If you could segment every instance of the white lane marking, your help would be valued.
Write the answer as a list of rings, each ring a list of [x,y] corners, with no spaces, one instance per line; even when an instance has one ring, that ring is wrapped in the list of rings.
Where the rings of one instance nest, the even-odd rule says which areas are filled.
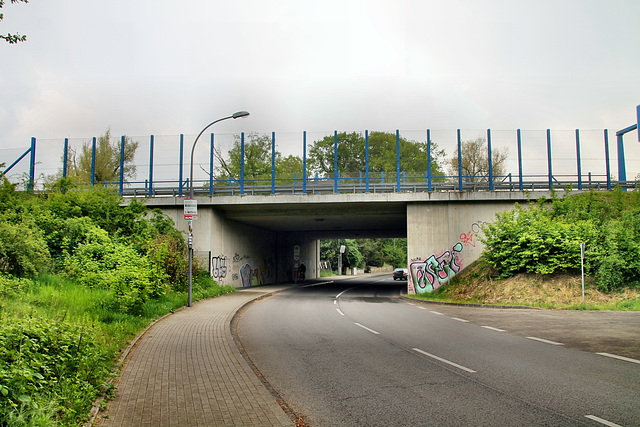
[[[473,370],[445,359],[439,357],[429,353],[417,348],[413,348],[413,350],[419,353],[432,358],[441,362],[448,364],[457,368],[465,371],[469,373],[475,373],[477,372]]]
[[[345,316],[345,315],[338,307],[336,310],[340,315]]]
[[[355,286],[351,288],[345,290],[339,293],[335,298],[336,299],[337,299],[343,295],[345,293],[351,290],[355,289],[359,287],[363,286],[365,285],[361,285],[359,286]]]
[[[416,307],[423,310],[426,310],[428,308],[421,306]]]
[[[334,305],[338,304],[337,303],[337,300],[334,299]]]
[[[435,311],[429,311],[432,313],[438,315],[443,315],[445,314]]]
[[[536,337],[526,337],[526,338],[544,343],[553,345],[560,346],[565,345],[562,343],[560,343],[544,339]]]
[[[408,303],[408,305],[413,306],[417,305],[413,303]]]
[[[505,330],[494,327],[488,326],[482,326],[482,328],[483,328],[498,332],[506,332]]]
[[[354,324],[374,334],[379,335],[380,333],[363,325],[359,323],[356,323]]]
[[[469,320],[462,319],[460,318],[454,317],[451,319],[465,323],[469,322]]]
[[[592,420],[607,426],[612,427],[622,427],[622,426],[598,417],[593,415],[586,415],[585,417]]]
[[[600,352],[595,354],[599,355],[612,358],[621,360],[633,363],[640,364],[640,360],[635,359],[622,356],[614,355],[615,354],[603,353]]]

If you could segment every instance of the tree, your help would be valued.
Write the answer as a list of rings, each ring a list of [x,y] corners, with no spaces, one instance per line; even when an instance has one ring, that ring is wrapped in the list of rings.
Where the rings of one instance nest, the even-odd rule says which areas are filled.
[[[343,174],[364,172],[366,168],[366,143],[364,134],[356,133],[343,133],[338,134],[337,149],[337,156],[338,170]],[[386,172],[395,172],[397,167],[396,138],[395,133],[379,132],[370,132],[369,137],[369,171],[373,173]],[[400,136],[399,140],[400,150],[400,170],[409,173],[416,173],[423,175],[428,169],[429,160],[427,143],[408,140]],[[326,175],[334,174],[335,162],[335,136],[328,136],[311,144],[309,151],[308,165],[311,171]],[[431,142],[431,171],[433,176],[443,176],[438,160],[444,156],[444,151],[440,150],[435,143]]]
[[[270,179],[272,171],[272,142],[270,136],[266,134],[251,133],[245,138],[244,147],[244,178],[253,180]],[[239,136],[236,136],[232,147],[226,157],[221,153],[220,149],[216,149],[215,155],[220,163],[218,173],[224,178],[230,177],[239,179],[241,174],[242,154],[242,142]],[[296,156],[291,155],[283,158],[282,154],[276,150],[275,155],[275,171],[278,176],[292,177],[296,172],[301,179],[303,168],[303,160]]]
[[[0,39],[4,39],[6,41],[10,44],[15,44],[19,42],[23,42],[26,41],[26,35],[12,34],[8,33],[7,35],[0,35]],[[19,3],[21,2],[28,3],[28,0],[11,0],[11,3]],[[4,5],[4,0],[0,0],[0,10]],[[0,12],[0,21],[3,21],[4,15]]]
[[[95,159],[95,170],[94,181],[98,183],[109,182],[118,182],[120,178],[121,156],[121,141],[116,138],[112,138],[109,127],[103,136],[99,137],[96,142]],[[67,163],[68,167],[68,176],[74,180],[80,182],[91,182],[93,150],[93,146],[92,142],[85,142],[79,150],[70,149],[68,153]],[[124,178],[127,180],[135,177],[136,167],[133,162],[139,142],[133,140],[129,137],[125,137],[124,164],[123,162]]]
[[[468,177],[468,182],[488,182],[489,178],[488,146],[485,138],[480,137],[473,140],[462,141],[461,146],[462,154],[462,173],[463,177]],[[493,181],[496,181],[502,178],[506,173],[506,161],[508,153],[507,148],[503,149],[493,149],[491,157]],[[459,175],[458,147],[449,162],[449,174],[455,177]]]

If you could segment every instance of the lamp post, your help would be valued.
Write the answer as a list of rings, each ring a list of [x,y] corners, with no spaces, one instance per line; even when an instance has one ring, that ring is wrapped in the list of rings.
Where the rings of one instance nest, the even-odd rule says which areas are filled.
[[[221,121],[229,119],[235,119],[249,116],[249,112],[245,111],[239,111],[230,116],[218,119],[205,126],[197,136],[193,144],[191,152],[190,163],[189,194],[189,199],[194,199],[193,172],[194,151],[199,138],[209,127]],[[190,217],[189,221],[188,252],[188,299],[187,306],[192,307],[192,273],[193,251],[193,221]]]

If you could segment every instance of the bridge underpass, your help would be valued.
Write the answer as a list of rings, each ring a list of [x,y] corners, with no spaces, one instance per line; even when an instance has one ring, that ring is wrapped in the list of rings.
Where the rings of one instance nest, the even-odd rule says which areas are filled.
[[[527,202],[530,197],[549,197],[548,193],[536,192],[533,196],[520,191],[488,192],[457,192],[303,195],[198,197],[198,219],[194,221],[194,248],[200,258],[209,262],[212,276],[219,282],[237,287],[244,287],[292,281],[295,270],[300,263],[305,263],[308,278],[319,277],[320,239],[353,238],[379,238],[406,237],[408,245],[408,264],[410,272],[409,292],[427,292],[438,287],[478,258],[482,250],[482,244],[478,239],[478,233],[483,223],[493,221],[496,213],[513,208],[516,202]],[[183,218],[183,199],[174,197],[154,197],[145,202],[151,208],[159,208],[174,220],[178,228],[187,232],[187,222]]]

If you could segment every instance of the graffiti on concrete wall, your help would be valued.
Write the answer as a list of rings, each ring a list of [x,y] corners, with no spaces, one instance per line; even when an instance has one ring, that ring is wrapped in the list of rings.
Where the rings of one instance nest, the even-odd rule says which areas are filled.
[[[249,263],[243,264],[239,271],[239,273],[242,283],[242,287],[246,287],[257,286],[265,284],[268,280],[273,278],[274,270],[274,260],[270,258],[265,260],[254,262],[253,266]]]
[[[481,231],[483,225],[487,223],[483,221],[478,221],[473,223],[470,230],[466,233],[462,233],[459,237],[461,242],[464,246],[476,247],[477,240],[477,236]]]
[[[416,259],[411,261],[410,266],[410,271],[411,281],[410,285],[416,293],[428,293],[438,288],[452,278],[455,274],[459,272],[462,266],[462,261],[459,254],[463,249],[463,243],[457,242],[451,249],[446,251],[439,255],[432,255],[425,259]]]
[[[223,254],[212,258],[211,263],[211,276],[217,281],[221,284],[224,279],[226,278],[227,274],[226,258]]]

